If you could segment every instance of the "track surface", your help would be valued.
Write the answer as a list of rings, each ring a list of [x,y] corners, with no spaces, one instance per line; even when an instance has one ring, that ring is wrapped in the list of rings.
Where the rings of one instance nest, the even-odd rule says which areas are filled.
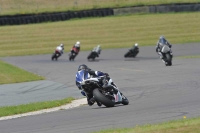
[[[120,89],[128,98],[131,103],[127,106],[120,105],[116,107],[110,108],[98,107],[97,105],[89,106],[84,106],[68,110],[64,110],[56,112],[45,114],[4,121],[0,121],[1,132],[6,133],[14,132],[17,133],[56,133],[85,133],[109,128],[124,127],[133,127],[136,125],[162,122],[167,120],[180,119],[184,116],[191,117],[200,116],[200,79],[199,74],[200,58],[193,59],[175,58],[173,60],[173,66],[169,67],[165,67],[163,62],[160,60],[155,52],[155,47],[147,46],[149,47],[141,47],[138,57],[134,59],[124,59],[123,56],[127,49],[103,50],[98,61],[89,62],[85,59],[90,52],[81,52],[74,62],[69,62],[66,54],[60,58],[57,62],[50,61],[50,55],[44,55],[20,57],[11,57],[3,58],[5,61],[30,71],[46,77],[49,80],[74,88],[74,91],[78,91],[75,86],[74,80],[78,65],[85,63],[91,68],[95,70],[101,70],[105,72],[108,72]],[[191,44],[189,45],[174,45],[172,49],[173,49],[174,56],[193,55],[199,55],[200,44]],[[49,93],[48,90],[43,90]]]

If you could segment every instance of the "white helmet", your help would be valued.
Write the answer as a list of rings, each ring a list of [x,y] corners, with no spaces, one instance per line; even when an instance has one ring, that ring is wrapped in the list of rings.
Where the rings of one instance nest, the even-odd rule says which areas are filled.
[[[75,47],[80,47],[80,42],[78,40],[75,45]]]
[[[138,43],[135,43],[136,48],[138,45]]]
[[[100,48],[102,46],[98,45],[96,46]]]
[[[63,47],[64,45],[65,44],[60,44],[60,47]]]

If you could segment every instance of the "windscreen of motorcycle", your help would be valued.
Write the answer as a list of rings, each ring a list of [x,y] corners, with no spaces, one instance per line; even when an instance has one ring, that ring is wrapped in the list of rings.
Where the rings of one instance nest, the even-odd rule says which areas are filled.
[[[80,70],[82,71],[78,71],[76,74],[76,81],[80,83],[85,80],[90,78],[90,74],[86,71],[84,70]]]
[[[170,49],[166,44],[164,47],[163,45],[162,52],[162,53],[166,53],[170,51]]]

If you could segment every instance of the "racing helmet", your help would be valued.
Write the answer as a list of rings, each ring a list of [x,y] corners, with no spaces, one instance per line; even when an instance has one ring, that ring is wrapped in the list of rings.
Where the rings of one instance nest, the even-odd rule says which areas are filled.
[[[159,43],[163,44],[167,44],[167,41],[164,36],[160,36],[159,41]]]
[[[83,64],[78,67],[78,71],[83,70],[85,70],[89,68],[84,64]]]
[[[135,43],[136,48],[138,45],[138,43]]]
[[[78,40],[75,45],[75,47],[80,47],[80,42]]]
[[[164,39],[166,38],[162,35],[161,34],[160,39]]]
[[[60,44],[60,47],[64,47],[64,44]]]

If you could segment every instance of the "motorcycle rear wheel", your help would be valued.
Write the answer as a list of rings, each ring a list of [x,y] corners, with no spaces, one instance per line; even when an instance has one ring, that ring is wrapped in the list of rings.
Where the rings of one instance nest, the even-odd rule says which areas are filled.
[[[52,55],[52,58],[51,58],[53,61],[56,55],[54,52]]]
[[[124,105],[128,105],[129,104],[129,100],[122,94],[121,93],[122,97],[122,104]]]

